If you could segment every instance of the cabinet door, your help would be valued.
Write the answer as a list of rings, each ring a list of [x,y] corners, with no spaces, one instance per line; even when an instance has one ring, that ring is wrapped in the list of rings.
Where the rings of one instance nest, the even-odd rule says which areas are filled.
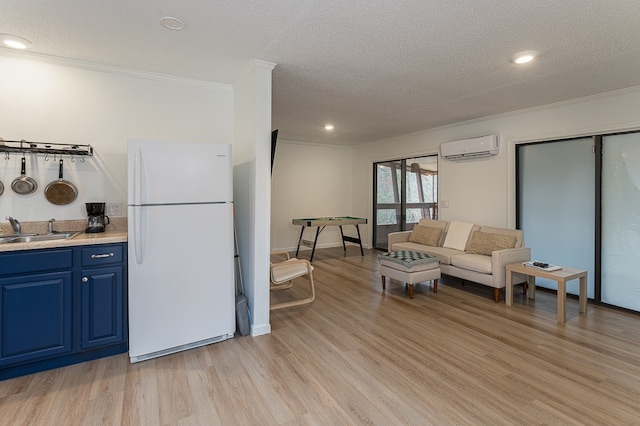
[[[124,340],[123,306],[124,302],[123,283],[123,266],[114,266],[113,267],[93,268],[83,269],[82,274],[81,294],[82,300],[82,348],[86,349],[120,342]]]
[[[70,271],[26,275],[18,277],[0,279],[0,305],[2,310],[0,316],[0,367],[28,360],[45,358],[54,355],[70,352],[72,347],[72,275]]]

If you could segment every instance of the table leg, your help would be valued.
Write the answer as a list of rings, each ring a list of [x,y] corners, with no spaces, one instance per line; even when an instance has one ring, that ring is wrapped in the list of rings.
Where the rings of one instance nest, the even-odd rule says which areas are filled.
[[[301,231],[298,242],[296,253],[295,257],[298,257],[300,246],[302,239],[305,228],[305,227],[303,224]]]
[[[382,289],[385,290],[386,288],[386,278],[383,274],[381,277],[382,285]]]
[[[358,240],[360,247],[361,252],[361,256],[364,256],[363,248],[361,240],[361,237],[359,229],[359,225],[357,224],[355,224],[356,230],[357,230]]]
[[[341,224],[339,227],[341,233],[341,237],[343,246],[343,249],[346,253],[346,247],[344,235],[343,228]]]
[[[535,283],[535,276],[528,276],[528,298],[531,299],[535,299],[536,284]]]
[[[346,247],[345,242],[350,242],[355,244],[359,244],[362,257],[364,254],[361,238],[361,237],[358,224],[354,224],[355,227],[357,232],[357,238],[355,237],[349,236],[345,236],[343,232],[342,226],[340,226],[340,230],[342,235],[343,247],[346,253]]]
[[[579,295],[579,313],[587,313],[587,276],[585,272],[585,275],[579,278],[580,282]]]
[[[323,227],[317,227],[317,230],[313,245],[311,256],[309,262],[312,262],[315,251],[318,238],[322,228],[323,229],[325,228]]]
[[[563,279],[558,279],[557,302],[557,321],[560,323],[566,323],[566,281]]]
[[[505,302],[507,306],[512,306],[513,300],[513,291],[512,276],[513,272],[507,269],[506,274],[506,279],[505,298]]]

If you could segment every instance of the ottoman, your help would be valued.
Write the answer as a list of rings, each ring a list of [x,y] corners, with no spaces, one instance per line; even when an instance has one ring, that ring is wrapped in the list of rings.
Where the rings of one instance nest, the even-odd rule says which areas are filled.
[[[413,299],[414,291],[414,284],[419,282],[434,280],[434,293],[437,292],[438,279],[441,277],[441,273],[437,257],[427,254],[413,251],[403,250],[382,253],[378,257],[380,265],[380,270],[382,281],[382,289],[386,290],[386,276],[403,282],[408,285],[409,289],[410,298]]]

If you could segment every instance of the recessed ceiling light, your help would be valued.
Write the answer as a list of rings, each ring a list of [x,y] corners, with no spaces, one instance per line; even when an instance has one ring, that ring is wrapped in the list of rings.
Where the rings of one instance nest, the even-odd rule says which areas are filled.
[[[26,49],[32,46],[31,42],[23,38],[16,36],[8,34],[0,34],[0,43],[6,47],[17,49]]]
[[[166,28],[172,30],[182,30],[185,26],[185,25],[183,21],[175,17],[164,17],[160,19],[160,21],[161,25]]]
[[[324,126],[325,130],[329,130],[329,131],[334,129],[334,125],[332,124],[327,124]]]
[[[523,64],[531,62],[536,56],[536,52],[532,51],[525,51],[527,52],[522,52],[515,55],[511,58],[511,62],[515,64]]]

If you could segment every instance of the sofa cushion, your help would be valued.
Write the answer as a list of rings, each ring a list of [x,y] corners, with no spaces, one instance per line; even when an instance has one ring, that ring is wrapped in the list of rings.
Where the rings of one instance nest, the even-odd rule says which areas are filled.
[[[449,222],[447,221],[441,220],[437,220],[426,218],[421,218],[418,223],[418,226],[429,226],[441,228],[445,229],[448,226]]]
[[[442,229],[442,233],[439,241],[437,246],[442,246],[445,238],[446,232],[447,227],[448,229],[449,222],[447,221],[428,219],[430,218],[423,218],[418,222],[417,226],[427,226]]]
[[[443,228],[440,228],[428,226],[415,226],[412,231],[409,237],[409,242],[412,242],[429,246],[438,246],[443,232]]]
[[[430,254],[437,257],[441,264],[451,264],[451,258],[454,256],[464,254],[464,252],[458,250],[440,247],[427,246],[415,243],[409,242],[404,242],[400,243],[395,243],[389,250],[409,250],[424,253]]]
[[[452,221],[449,225],[445,239],[442,247],[464,251],[466,247],[468,240],[474,224],[466,222],[456,221]]]
[[[462,254],[451,257],[451,265],[464,269],[486,274],[491,274],[492,270],[492,258],[488,256],[476,254]]]
[[[524,232],[521,230],[515,229],[497,228],[485,226],[481,226],[479,230],[483,232],[495,234],[509,235],[516,238],[516,242],[514,246],[516,248],[524,246]]]
[[[477,254],[491,256],[493,251],[506,249],[515,247],[516,241],[516,237],[507,234],[489,233],[480,231],[476,231],[472,235],[471,239],[465,251],[471,254]]]

